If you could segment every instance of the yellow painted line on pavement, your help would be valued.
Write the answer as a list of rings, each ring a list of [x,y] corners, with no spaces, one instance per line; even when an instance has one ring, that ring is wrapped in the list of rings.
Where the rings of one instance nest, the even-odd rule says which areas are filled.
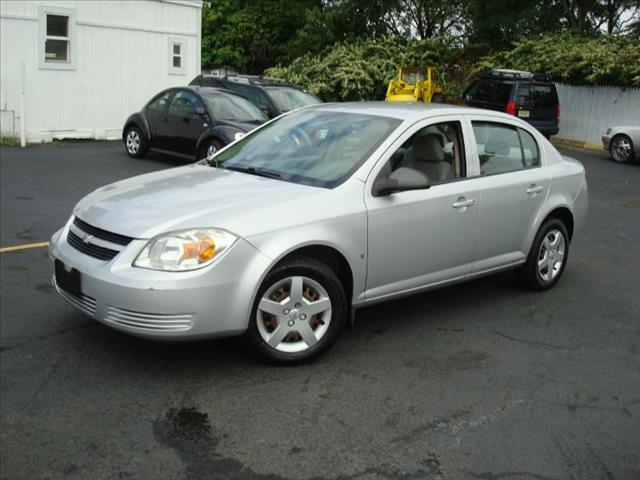
[[[36,248],[47,247],[49,244],[49,242],[40,242],[36,243],[4,247],[0,247],[0,253],[6,253],[10,252]]]

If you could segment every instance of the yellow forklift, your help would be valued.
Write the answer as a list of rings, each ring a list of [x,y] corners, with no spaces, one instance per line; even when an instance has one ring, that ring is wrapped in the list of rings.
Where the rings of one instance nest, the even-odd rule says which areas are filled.
[[[437,70],[433,67],[421,66],[399,67],[397,77],[390,81],[386,95],[386,101],[391,102],[416,102],[431,103],[435,95],[439,95],[443,93],[443,88],[436,84]]]

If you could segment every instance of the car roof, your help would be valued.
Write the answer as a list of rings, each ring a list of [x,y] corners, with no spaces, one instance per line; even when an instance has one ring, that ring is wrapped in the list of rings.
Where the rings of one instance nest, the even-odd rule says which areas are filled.
[[[219,93],[235,95],[237,96],[235,93],[225,88],[219,87],[202,86],[194,85],[187,85],[189,86],[175,87],[173,88],[180,88],[195,91],[193,92],[215,93]]]
[[[425,118],[443,115],[468,114],[475,114],[490,115],[499,118],[514,118],[504,113],[494,111],[464,106],[435,103],[428,104],[420,103],[408,103],[377,101],[367,101],[365,102],[323,103],[310,106],[303,108],[320,110],[374,115],[383,116],[405,120],[419,120]]]

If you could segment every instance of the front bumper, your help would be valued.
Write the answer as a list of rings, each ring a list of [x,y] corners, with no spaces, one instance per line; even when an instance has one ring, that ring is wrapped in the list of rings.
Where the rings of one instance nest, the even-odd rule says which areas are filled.
[[[116,257],[108,261],[96,259],[77,250],[67,242],[68,225],[52,236],[49,249],[50,258],[61,261],[68,270],[72,268],[80,271],[82,295],[78,297],[58,288],[54,274],[53,283],[59,294],[74,306],[95,319],[111,327],[138,336],[168,340],[191,339],[240,334],[246,330],[255,294],[262,279],[270,264],[270,259],[241,238],[218,260],[203,269],[186,272],[164,272],[131,267],[132,263],[145,244],[147,240],[134,240]]]
[[[610,142],[611,140],[611,136],[609,135],[604,135],[601,137],[603,149],[607,151],[609,151]]]

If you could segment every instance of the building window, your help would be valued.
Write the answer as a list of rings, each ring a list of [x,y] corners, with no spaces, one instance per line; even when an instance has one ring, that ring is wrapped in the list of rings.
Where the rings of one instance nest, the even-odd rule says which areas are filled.
[[[169,38],[169,74],[178,74],[182,75],[186,74],[185,67],[185,43],[183,39]]]
[[[173,56],[172,60],[173,68],[181,68],[182,64],[182,60],[181,49],[182,45],[178,43],[174,43],[173,46]]]
[[[75,25],[75,11],[70,9],[55,7],[39,6],[39,42],[40,46],[39,51],[39,66],[43,69],[75,69],[74,52],[75,45],[74,41]]]
[[[69,16],[46,14],[46,29],[45,52],[45,61],[60,61],[69,62]]]

